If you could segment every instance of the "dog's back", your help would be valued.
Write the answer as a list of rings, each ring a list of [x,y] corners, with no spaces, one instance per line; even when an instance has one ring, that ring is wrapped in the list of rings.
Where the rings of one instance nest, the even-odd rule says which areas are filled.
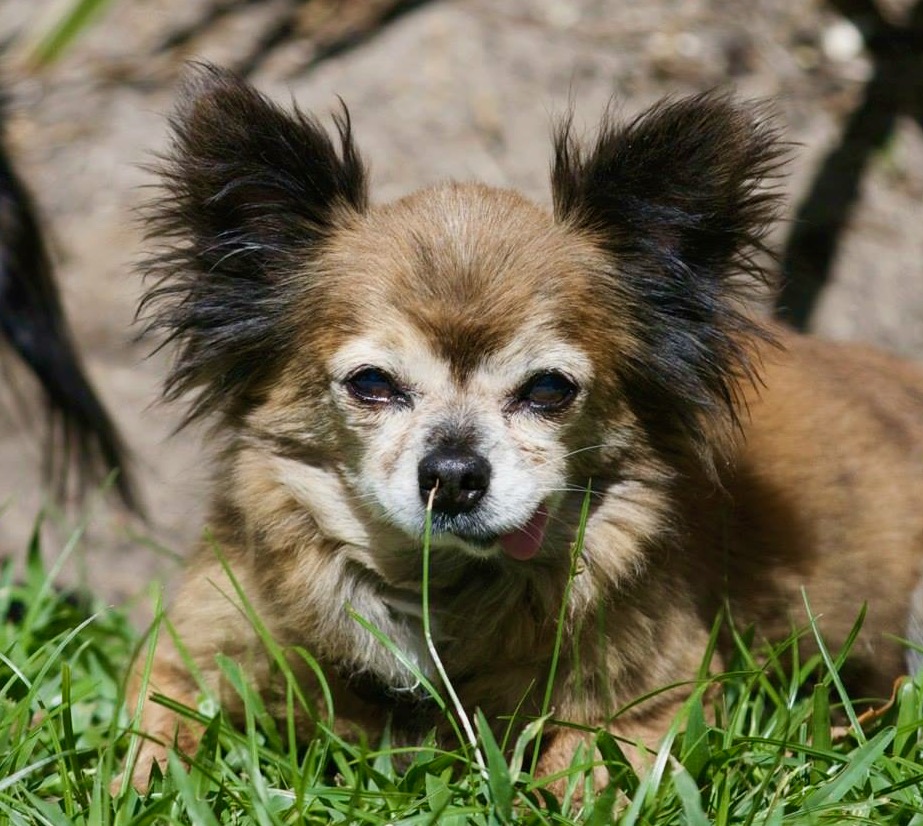
[[[766,638],[783,640],[793,627],[807,628],[802,587],[821,630],[835,651],[846,640],[863,601],[869,606],[863,630],[852,656],[858,690],[886,697],[892,679],[903,670],[904,648],[896,639],[907,628],[911,593],[920,577],[923,560],[923,373],[914,365],[862,346],[829,343],[781,332],[782,351],[763,350],[762,384],[748,393],[740,453],[726,477],[728,500],[709,533],[725,568],[732,605],[740,621],[755,622]]]

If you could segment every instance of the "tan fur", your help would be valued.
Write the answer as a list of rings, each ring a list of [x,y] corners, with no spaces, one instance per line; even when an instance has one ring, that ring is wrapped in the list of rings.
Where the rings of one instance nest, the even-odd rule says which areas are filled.
[[[841,646],[864,601],[869,613],[853,657],[858,690],[882,694],[902,668],[902,646],[890,636],[903,634],[923,550],[923,375],[905,363],[861,348],[815,342],[776,328],[777,347],[741,338],[763,380],[740,388],[741,434],[715,423],[717,477],[685,455],[672,460],[651,441],[626,396],[619,368],[643,351],[631,303],[617,303],[602,284],[619,268],[592,233],[552,217],[511,192],[449,183],[365,212],[343,210],[333,231],[290,282],[298,340],[241,421],[228,425],[211,520],[217,546],[243,593],[302,679],[310,707],[300,712],[301,734],[311,737],[314,716],[326,717],[314,678],[292,649],[301,645],[320,661],[332,684],[338,730],[378,736],[392,711],[396,740],[412,742],[433,725],[448,739],[447,726],[425,701],[409,716],[400,698],[421,696],[412,673],[348,614],[350,608],[374,624],[432,679],[436,675],[422,640],[420,547],[365,488],[379,474],[385,485],[400,477],[400,464],[433,420],[455,416],[491,438],[485,450],[509,452],[510,474],[551,486],[542,495],[552,514],[540,553],[526,562],[469,547],[453,537],[437,537],[432,554],[431,605],[437,648],[466,709],[480,708],[493,720],[518,708],[525,717],[540,713],[585,482],[595,483],[583,555],[565,613],[563,651],[552,694],[554,715],[654,746],[690,689],[674,690],[618,714],[640,694],[695,679],[714,618],[727,595],[735,622],[756,624],[766,639],[780,639],[807,623],[800,590],[804,587],[831,649]],[[169,618],[206,684],[233,717],[241,707],[214,663],[219,652],[241,663],[277,715],[285,714],[282,685],[211,543],[198,549]],[[577,401],[555,420],[519,419],[489,411],[542,358],[567,360],[582,389]],[[371,351],[399,376],[408,371],[421,386],[412,411],[400,415],[360,409],[340,391],[341,372]],[[178,730],[181,749],[194,752],[195,734],[157,704],[147,700],[141,727],[150,734],[133,778],[143,788],[153,761],[162,762]],[[163,634],[150,688],[194,707],[201,690]],[[546,774],[565,767],[582,736],[559,728],[549,740],[541,765]],[[392,693],[365,691],[363,674]]]

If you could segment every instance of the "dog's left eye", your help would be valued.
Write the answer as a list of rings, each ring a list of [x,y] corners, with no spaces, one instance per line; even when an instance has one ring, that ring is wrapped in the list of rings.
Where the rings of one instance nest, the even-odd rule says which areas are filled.
[[[569,406],[576,396],[578,391],[577,385],[561,373],[554,371],[549,371],[535,374],[520,388],[515,397],[515,401],[518,405],[539,413],[551,413],[560,411]]]
[[[345,381],[345,385],[350,394],[360,401],[373,404],[400,403],[405,403],[409,400],[407,394],[387,372],[370,366],[355,372]]]

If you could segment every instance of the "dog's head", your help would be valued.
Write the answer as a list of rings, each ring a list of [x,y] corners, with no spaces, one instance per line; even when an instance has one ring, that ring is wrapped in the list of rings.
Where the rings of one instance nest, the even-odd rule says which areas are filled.
[[[194,392],[190,418],[216,412],[241,445],[275,459],[261,465],[332,533],[359,544],[378,531],[418,539],[431,497],[436,542],[477,556],[506,555],[523,561],[538,553],[549,530],[573,531],[564,503],[582,500],[589,479],[597,490],[689,460],[706,465],[734,419],[737,384],[751,373],[750,339],[760,331],[739,307],[739,291],[751,278],[774,200],[759,184],[779,159],[774,130],[755,113],[716,93],[662,104],[622,128],[605,119],[594,141],[581,147],[567,122],[557,131],[552,177],[553,215],[508,191],[452,182],[424,190],[389,205],[372,207],[346,113],[335,118],[340,145],[310,116],[283,111],[229,73],[200,68],[173,120],[174,142],[162,170],[166,195],[155,204],[151,235],[165,244],[150,264],[157,281],[147,296],[153,322],[179,344],[167,396]]]

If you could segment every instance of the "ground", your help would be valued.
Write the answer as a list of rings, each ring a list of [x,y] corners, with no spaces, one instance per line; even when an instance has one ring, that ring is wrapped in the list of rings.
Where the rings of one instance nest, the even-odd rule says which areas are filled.
[[[143,166],[166,141],[165,122],[185,60],[202,58],[236,66],[272,96],[324,115],[346,100],[360,146],[373,169],[374,198],[386,201],[439,178],[476,179],[520,190],[547,203],[550,123],[572,104],[579,123],[591,126],[611,97],[628,116],[661,97],[727,85],[746,97],[769,98],[794,152],[783,187],[788,196],[785,218],[773,236],[773,245],[784,251],[798,207],[812,189],[822,161],[838,148],[852,112],[880,86],[887,107],[892,91],[899,109],[904,77],[898,73],[873,86],[882,73],[858,32],[827,3],[725,0],[579,0],[403,0],[260,0],[184,0],[112,1],[107,10],[54,65],[37,72],[24,64],[41,21],[31,0],[5,0],[0,9],[0,42],[10,42],[4,58],[13,148],[52,234],[64,299],[87,366],[132,451],[150,521],[145,525],[100,502],[69,571],[114,602],[125,601],[171,575],[175,561],[201,536],[209,479],[208,447],[197,428],[175,433],[181,411],[157,402],[168,356],[137,340],[133,317],[142,286],[133,266],[145,247],[135,216],[152,179]],[[902,116],[868,154],[857,198],[838,241],[828,280],[810,319],[813,330],[824,336],[870,341],[917,359],[923,358],[923,143],[918,123]],[[21,555],[40,503],[40,437],[27,380],[4,358],[2,365],[25,400],[0,395],[0,555]],[[909,3],[892,0],[877,5],[892,34],[902,26]],[[49,528],[48,552],[54,557],[67,530],[66,523]]]

